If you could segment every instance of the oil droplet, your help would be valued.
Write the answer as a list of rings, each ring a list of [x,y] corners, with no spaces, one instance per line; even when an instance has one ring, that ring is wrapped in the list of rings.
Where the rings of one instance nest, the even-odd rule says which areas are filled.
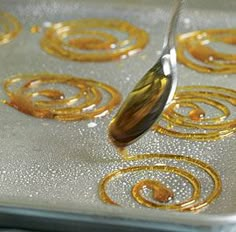
[[[93,122],[90,122],[87,124],[89,128],[93,128],[97,126],[97,123]]]
[[[184,18],[184,24],[190,24],[191,20],[188,18]]]
[[[141,60],[145,61],[147,58],[147,56],[146,55],[142,55],[141,57],[140,55]]]
[[[52,26],[53,25],[52,22],[46,21],[43,23],[43,27],[48,28]]]

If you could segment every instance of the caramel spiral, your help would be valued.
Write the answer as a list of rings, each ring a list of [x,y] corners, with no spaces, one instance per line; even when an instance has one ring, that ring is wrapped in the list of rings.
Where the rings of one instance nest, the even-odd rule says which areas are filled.
[[[160,122],[155,124],[153,128],[156,132],[175,137],[185,139],[204,141],[221,139],[236,132],[236,119],[231,116],[232,108],[235,108],[236,104],[236,90],[221,87],[209,86],[184,86],[178,88],[173,102],[165,111]],[[207,116],[206,110],[209,110],[208,106],[216,110]],[[183,114],[178,111],[182,108],[187,109],[189,113]]]
[[[178,43],[177,49],[177,53],[178,61],[195,70],[200,72],[213,73],[236,73],[236,54],[228,53],[224,53],[219,51],[211,46],[210,47],[211,43],[223,44],[232,45],[236,45],[236,29],[210,29],[206,30],[196,31],[185,34],[180,35],[177,39]]]
[[[10,100],[7,104],[26,114],[41,118],[51,118],[64,121],[79,120],[90,119],[105,115],[121,102],[121,94],[112,87],[104,83],[86,79],[79,78],[68,75],[58,74],[41,73],[39,74],[25,74],[13,76],[12,78],[8,79],[4,82],[4,88]],[[55,88],[55,85],[61,86],[65,90],[76,88],[76,93],[67,97],[63,91]],[[105,91],[109,95],[106,100],[102,98]],[[104,104],[103,100],[107,101]]]
[[[81,19],[79,20],[74,20],[57,23],[47,29],[41,41],[41,47],[48,53],[61,58],[78,61],[107,61],[124,58],[125,57],[136,53],[145,47],[148,42],[148,34],[143,30],[125,21],[114,19]],[[118,34],[122,34],[120,40]],[[123,38],[125,34],[128,37]]]
[[[13,39],[19,34],[22,28],[21,24],[20,23],[15,17],[10,14],[6,12],[1,12],[0,10],[0,45],[3,44],[10,42]]]
[[[169,160],[178,161],[185,164],[194,166],[205,172],[210,178],[213,184],[211,192],[210,191],[206,197],[201,197],[202,187],[199,179],[192,173],[182,168],[175,166],[171,166],[167,164],[159,164],[147,166],[133,166],[114,171],[105,176],[100,182],[99,189],[100,198],[106,203],[114,205],[118,205],[107,192],[108,185],[117,178],[121,178],[124,174],[129,173],[137,174],[138,173],[143,174],[144,171],[155,171],[169,174],[171,173],[181,177],[192,186],[192,196],[178,203],[169,201],[175,197],[173,191],[157,180],[147,179],[142,179],[132,186],[131,193],[134,200],[143,206],[151,208],[167,209],[179,211],[197,211],[205,207],[218,197],[221,192],[222,187],[221,184],[221,180],[217,172],[208,164],[196,159],[180,155],[166,154],[143,154],[129,157],[128,160],[133,161],[150,159],[165,160]],[[153,191],[152,199],[148,199],[143,195],[141,191],[145,187],[146,187]]]

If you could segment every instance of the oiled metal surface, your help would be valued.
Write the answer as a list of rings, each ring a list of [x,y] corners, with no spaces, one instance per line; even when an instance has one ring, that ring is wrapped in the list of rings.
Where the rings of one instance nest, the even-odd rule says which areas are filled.
[[[129,177],[124,180],[125,184],[118,182],[110,186],[109,191],[122,206],[122,208],[105,205],[98,197],[98,184],[103,177],[111,171],[130,166],[146,164],[146,161],[135,163],[125,162],[120,159],[119,155],[108,141],[107,136],[107,127],[113,115],[100,119],[92,120],[97,126],[91,127],[91,121],[64,123],[51,120],[42,120],[25,115],[1,103],[0,108],[0,178],[0,201],[5,205],[22,206],[73,212],[79,212],[113,216],[138,218],[161,221],[170,220],[177,222],[198,224],[204,217],[204,223],[211,223],[214,215],[236,214],[236,183],[235,179],[236,167],[236,139],[235,135],[213,142],[205,142],[187,141],[148,132],[138,143],[131,147],[130,153],[168,153],[188,155],[206,162],[216,169],[221,176],[223,185],[223,191],[220,197],[203,212],[198,215],[192,215],[184,216],[180,213],[174,214],[157,210],[144,208],[132,200],[130,196],[130,188],[126,187]],[[20,1],[0,0],[0,7],[1,11],[8,11],[19,19],[23,26],[23,30],[19,36],[8,44],[0,47],[0,77],[1,81],[8,77],[17,73],[36,73],[40,72],[61,73],[98,80],[116,87],[125,97],[134,86],[137,81],[156,61],[160,53],[169,16],[169,8],[172,2],[160,1],[94,1],[36,1],[24,0]],[[34,25],[44,25],[50,22],[55,22],[86,17],[118,18],[126,20],[146,30],[150,35],[150,41],[148,45],[142,52],[127,59],[113,62],[95,63],[82,63],[59,59],[47,54],[40,48],[39,43],[43,32],[31,34],[29,29]],[[235,8],[235,1],[231,0],[226,2],[216,1],[187,1],[180,20],[178,32],[186,32],[206,28],[230,28],[236,26]],[[236,89],[236,75],[219,75],[198,73],[179,64],[179,85],[206,85],[221,86]],[[209,180],[203,174],[199,174],[203,187],[203,195],[207,194],[211,188]],[[181,188],[181,179],[177,179],[176,188]],[[181,200],[188,191],[177,195]],[[0,93],[0,99],[5,97],[2,87]],[[232,109],[232,118],[236,117],[235,109]],[[191,168],[181,164],[176,165],[191,170]],[[170,165],[174,165],[174,161],[169,161]]]

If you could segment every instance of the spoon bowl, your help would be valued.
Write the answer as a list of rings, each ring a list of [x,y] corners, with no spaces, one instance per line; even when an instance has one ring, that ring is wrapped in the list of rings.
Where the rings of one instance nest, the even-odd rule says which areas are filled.
[[[160,57],[156,63],[141,79],[130,93],[109,125],[109,136],[112,142],[118,147],[125,147],[133,143],[141,137],[156,121],[171,101],[174,95],[176,89],[177,83],[176,57],[175,44],[175,32],[179,14],[180,8],[182,1],[178,0],[175,5],[172,17],[170,23],[168,33],[164,41],[163,51]]]

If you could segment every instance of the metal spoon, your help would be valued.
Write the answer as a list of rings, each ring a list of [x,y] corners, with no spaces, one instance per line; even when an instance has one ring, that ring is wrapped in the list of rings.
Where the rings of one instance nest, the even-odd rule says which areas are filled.
[[[109,126],[109,137],[114,144],[119,147],[124,147],[134,142],[148,130],[156,121],[163,111],[171,101],[175,92],[177,84],[176,62],[175,39],[175,33],[180,10],[183,0],[177,0],[174,7],[167,34],[164,40],[163,50],[161,55],[157,62],[143,77],[136,85],[134,89],[130,93],[116,115],[112,120]]]

